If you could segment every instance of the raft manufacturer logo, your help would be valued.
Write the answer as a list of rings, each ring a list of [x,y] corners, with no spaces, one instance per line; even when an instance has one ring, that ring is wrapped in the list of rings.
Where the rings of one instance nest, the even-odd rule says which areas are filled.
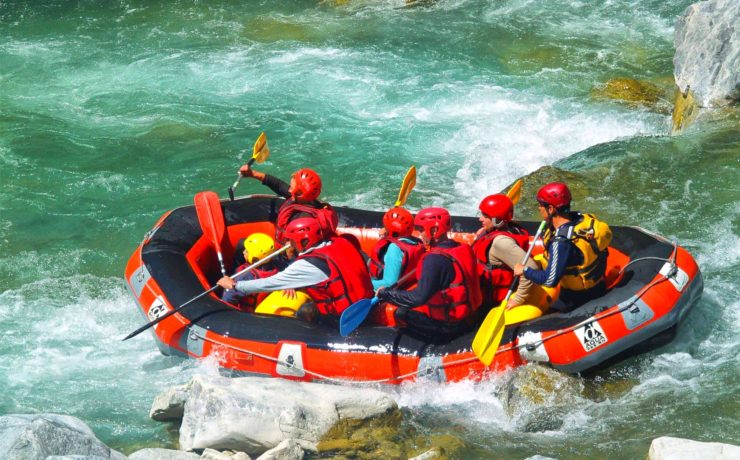
[[[582,326],[584,327],[579,328],[574,331],[587,352],[592,350],[603,344],[609,342],[603,330],[597,321],[595,321]]]

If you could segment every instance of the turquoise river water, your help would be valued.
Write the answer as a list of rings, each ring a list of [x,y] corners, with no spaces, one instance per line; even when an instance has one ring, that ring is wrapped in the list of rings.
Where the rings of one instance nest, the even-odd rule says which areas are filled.
[[[472,215],[480,198],[547,164],[581,174],[589,197],[576,204],[620,225],[639,225],[677,240],[696,257],[705,277],[705,294],[680,327],[675,342],[586,381],[598,396],[575,395],[558,429],[534,432],[519,430],[497,397],[498,380],[441,386],[425,383],[389,389],[409,415],[407,422],[431,433],[452,433],[465,441],[464,458],[524,458],[537,454],[560,458],[644,458],[651,440],[660,434],[740,444],[739,340],[740,280],[740,125],[737,114],[701,119],[681,135],[670,136],[670,115],[592,99],[591,89],[613,77],[631,77],[671,87],[674,22],[691,0],[618,1],[443,0],[406,7],[403,0],[313,1],[59,1],[0,2],[0,413],[56,412],[78,416],[106,443],[127,453],[142,446],[174,447],[168,427],[147,418],[152,399],[162,388],[185,382],[193,374],[218,372],[212,362],[185,361],[160,355],[147,333],[123,343],[120,339],[142,323],[121,276],[128,257],[159,215],[174,207],[191,204],[194,193],[212,188],[223,196],[260,130],[268,133],[272,156],[262,169],[285,179],[296,167],[311,166],[324,175],[324,197],[336,204],[383,210],[393,201],[406,168],[414,163],[419,170],[418,184],[408,202],[412,211],[430,204],[448,206],[454,213]],[[267,192],[255,182],[243,181],[238,193]]]

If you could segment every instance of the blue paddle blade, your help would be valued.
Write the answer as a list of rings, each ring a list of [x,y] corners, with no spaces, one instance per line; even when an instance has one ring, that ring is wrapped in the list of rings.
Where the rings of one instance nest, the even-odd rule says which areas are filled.
[[[373,306],[378,302],[378,298],[376,297],[370,299],[369,298],[360,300],[348,307],[342,314],[340,318],[340,336],[345,337],[354,331],[365,320]]]

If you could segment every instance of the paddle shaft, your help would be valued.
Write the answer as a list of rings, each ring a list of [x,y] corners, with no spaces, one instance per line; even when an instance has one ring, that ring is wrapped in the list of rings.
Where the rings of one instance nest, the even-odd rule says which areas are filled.
[[[529,247],[523,260],[521,265],[525,265],[531,254],[535,245],[539,238],[547,222],[543,220],[538,228],[533,240]],[[513,292],[515,287],[520,277],[515,277],[512,282],[507,293],[503,303],[509,302],[508,301]]]
[[[126,336],[122,341],[124,341],[135,336],[148,329],[185,308],[197,300],[212,292],[219,287],[217,283],[216,285],[189,300],[180,306],[144,325]],[[274,252],[268,256],[262,259],[232,275],[232,277],[237,277],[271,260],[288,249],[291,245],[287,245],[282,248]]]
[[[239,184],[243,176],[239,172],[237,180],[234,183],[230,188],[233,194],[233,189],[237,187]],[[247,165],[251,167],[254,162],[256,161],[256,157],[252,157],[247,163]]]

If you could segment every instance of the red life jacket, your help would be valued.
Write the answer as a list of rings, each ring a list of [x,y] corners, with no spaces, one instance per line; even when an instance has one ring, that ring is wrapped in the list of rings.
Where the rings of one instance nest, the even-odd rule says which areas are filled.
[[[314,249],[299,256],[298,259],[318,258],[326,261],[330,270],[329,279],[319,284],[305,288],[306,292],[313,300],[320,314],[339,316],[345,309],[358,300],[373,297],[373,291],[368,270],[361,255],[352,243],[342,236],[334,236],[329,239],[330,244]]]
[[[261,292],[259,293],[248,294],[240,297],[238,303],[238,307],[243,310],[253,311],[270,293],[268,292]],[[275,267],[270,268],[265,268],[264,265],[259,267],[254,268],[250,272],[254,277],[254,279],[260,279],[268,277],[278,273],[279,270]],[[236,273],[248,267],[251,264],[245,263],[237,268]],[[273,264],[269,262],[265,264],[269,267]]]
[[[416,279],[421,279],[422,274],[423,258],[431,254],[440,254],[450,259],[453,263],[455,274],[454,278],[448,287],[436,293],[431,297],[426,305],[416,307],[412,309],[421,312],[435,320],[451,323],[457,323],[464,320],[472,319],[474,313],[479,307],[481,303],[481,295],[479,283],[476,271],[476,264],[475,257],[470,247],[466,244],[459,244],[451,248],[433,247],[430,251],[423,255],[420,262],[417,266]]]
[[[282,232],[293,218],[302,213],[308,214],[318,220],[323,232],[323,237],[328,238],[335,235],[338,224],[338,215],[328,203],[316,201],[312,203],[297,203],[290,198],[283,203],[278,212],[276,235],[279,242],[283,242]]]
[[[477,272],[480,279],[481,290],[484,304],[492,306],[497,305],[504,299],[514,278],[512,268],[505,265],[498,266],[494,266],[489,263],[489,257],[490,248],[495,238],[500,235],[512,238],[520,248],[527,252],[529,245],[529,235],[526,230],[518,226],[511,225],[507,231],[493,230],[480,236],[473,242],[472,247],[477,263]]]
[[[368,261],[368,266],[371,277],[375,279],[382,279],[385,266],[382,258],[385,254],[389,245],[393,243],[399,247],[403,254],[401,271],[399,279],[415,269],[426,250],[425,246],[420,241],[415,244],[399,238],[385,237],[378,241],[375,245]],[[409,280],[409,285],[415,280]]]

